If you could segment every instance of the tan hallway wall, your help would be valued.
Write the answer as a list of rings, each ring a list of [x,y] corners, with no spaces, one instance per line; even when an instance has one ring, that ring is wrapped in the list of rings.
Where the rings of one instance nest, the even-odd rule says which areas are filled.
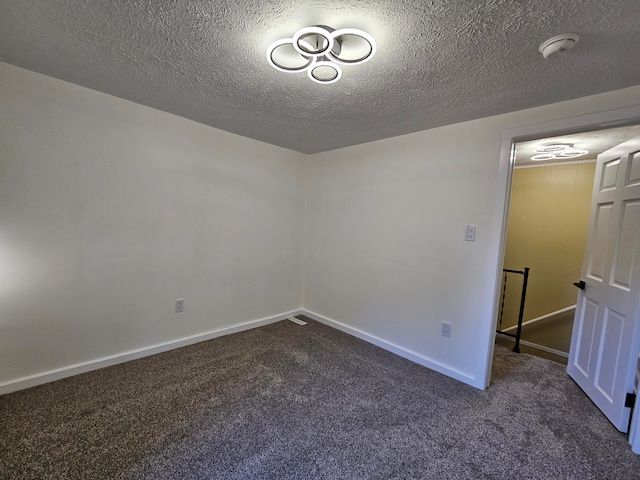
[[[531,268],[524,319],[525,321],[575,304],[577,292],[572,283],[579,279],[586,240],[590,205],[595,167],[594,163],[587,163],[518,168],[514,169],[504,267],[514,269]],[[517,322],[521,276],[510,276],[503,317],[503,328]],[[538,344],[545,338],[536,338]]]

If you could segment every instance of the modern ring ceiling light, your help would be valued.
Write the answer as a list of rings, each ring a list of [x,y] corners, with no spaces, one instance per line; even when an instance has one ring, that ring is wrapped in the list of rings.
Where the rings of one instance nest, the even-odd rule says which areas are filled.
[[[552,144],[535,150],[538,154],[531,157],[531,160],[536,161],[540,161],[556,159],[566,159],[579,157],[588,153],[588,150],[580,149],[575,149],[572,144]]]
[[[337,82],[342,77],[342,70],[341,66],[361,64],[369,60],[376,54],[376,43],[372,36],[362,30],[351,28],[334,29],[323,25],[301,28],[290,38],[286,38],[275,41],[267,49],[266,53],[269,64],[279,71],[290,73],[307,72],[308,77],[315,82],[323,84],[329,84]]]

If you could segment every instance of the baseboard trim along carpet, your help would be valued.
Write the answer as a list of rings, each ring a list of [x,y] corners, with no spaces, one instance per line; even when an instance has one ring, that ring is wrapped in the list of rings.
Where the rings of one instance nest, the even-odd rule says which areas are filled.
[[[87,372],[137,359],[219,337],[255,328],[287,319],[301,314],[398,355],[406,359],[455,379],[476,388],[483,389],[484,385],[479,385],[474,376],[438,362],[430,358],[338,321],[312,311],[304,309],[298,309],[292,311],[215,330],[109,356],[85,362],[79,363],[0,383],[0,395],[40,385]]]
[[[483,390],[485,384],[479,384],[474,376],[467,373],[438,362],[432,359],[368,333],[312,311],[302,309],[302,314],[307,316],[312,319],[325,324],[386,350],[413,362],[448,376],[476,388]]]
[[[525,346],[542,351],[561,357],[569,359],[569,353],[532,342],[520,339],[520,344]],[[496,335],[505,340],[515,343],[515,339],[512,337],[498,333]]]
[[[290,317],[304,313],[302,309],[298,309],[284,313],[213,330],[206,332],[146,347],[125,352],[118,354],[67,366],[5,382],[0,383],[0,395],[29,388],[87,372],[133,360],[227,335],[259,327],[284,320]]]

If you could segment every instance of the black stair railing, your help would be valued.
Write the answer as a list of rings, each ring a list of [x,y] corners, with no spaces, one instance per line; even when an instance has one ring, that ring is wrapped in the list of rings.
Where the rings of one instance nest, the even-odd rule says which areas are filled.
[[[515,344],[513,351],[520,354],[520,343],[526,296],[529,273],[530,268],[525,266],[524,270],[503,269],[503,290],[502,294],[498,330],[497,328],[496,333],[514,338],[515,338]],[[508,274],[514,274],[523,275],[523,281],[520,301],[519,312],[516,334],[502,330],[502,326],[505,300],[507,288]]]

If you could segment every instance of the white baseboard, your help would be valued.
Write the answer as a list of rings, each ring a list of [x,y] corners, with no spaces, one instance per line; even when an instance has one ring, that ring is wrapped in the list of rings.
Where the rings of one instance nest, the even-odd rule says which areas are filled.
[[[479,385],[475,377],[464,372],[443,364],[425,356],[402,347],[370,334],[314,312],[302,308],[301,314],[356,337],[425,367],[431,369],[479,389],[484,389],[484,385]]]
[[[477,388],[484,387],[477,384],[475,377],[383,339],[314,312],[303,309],[298,309],[289,312],[214,330],[207,332],[174,340],[89,361],[75,364],[20,378],[0,383],[0,395],[40,385],[76,375],[156,354],[219,337],[255,328],[284,320],[290,317],[302,314],[322,323],[368,342],[416,363]]]
[[[213,339],[222,336],[232,334],[270,324],[304,313],[302,309],[298,309],[281,314],[217,329],[211,331],[166,342],[97,359],[71,365],[36,374],[0,383],[0,395],[40,385],[83,373],[141,358],[174,349]]]
[[[560,357],[569,358],[569,353],[548,347],[521,339],[520,344],[531,348],[546,352]],[[515,338],[505,335],[496,332],[496,335],[505,340],[515,343]]]

